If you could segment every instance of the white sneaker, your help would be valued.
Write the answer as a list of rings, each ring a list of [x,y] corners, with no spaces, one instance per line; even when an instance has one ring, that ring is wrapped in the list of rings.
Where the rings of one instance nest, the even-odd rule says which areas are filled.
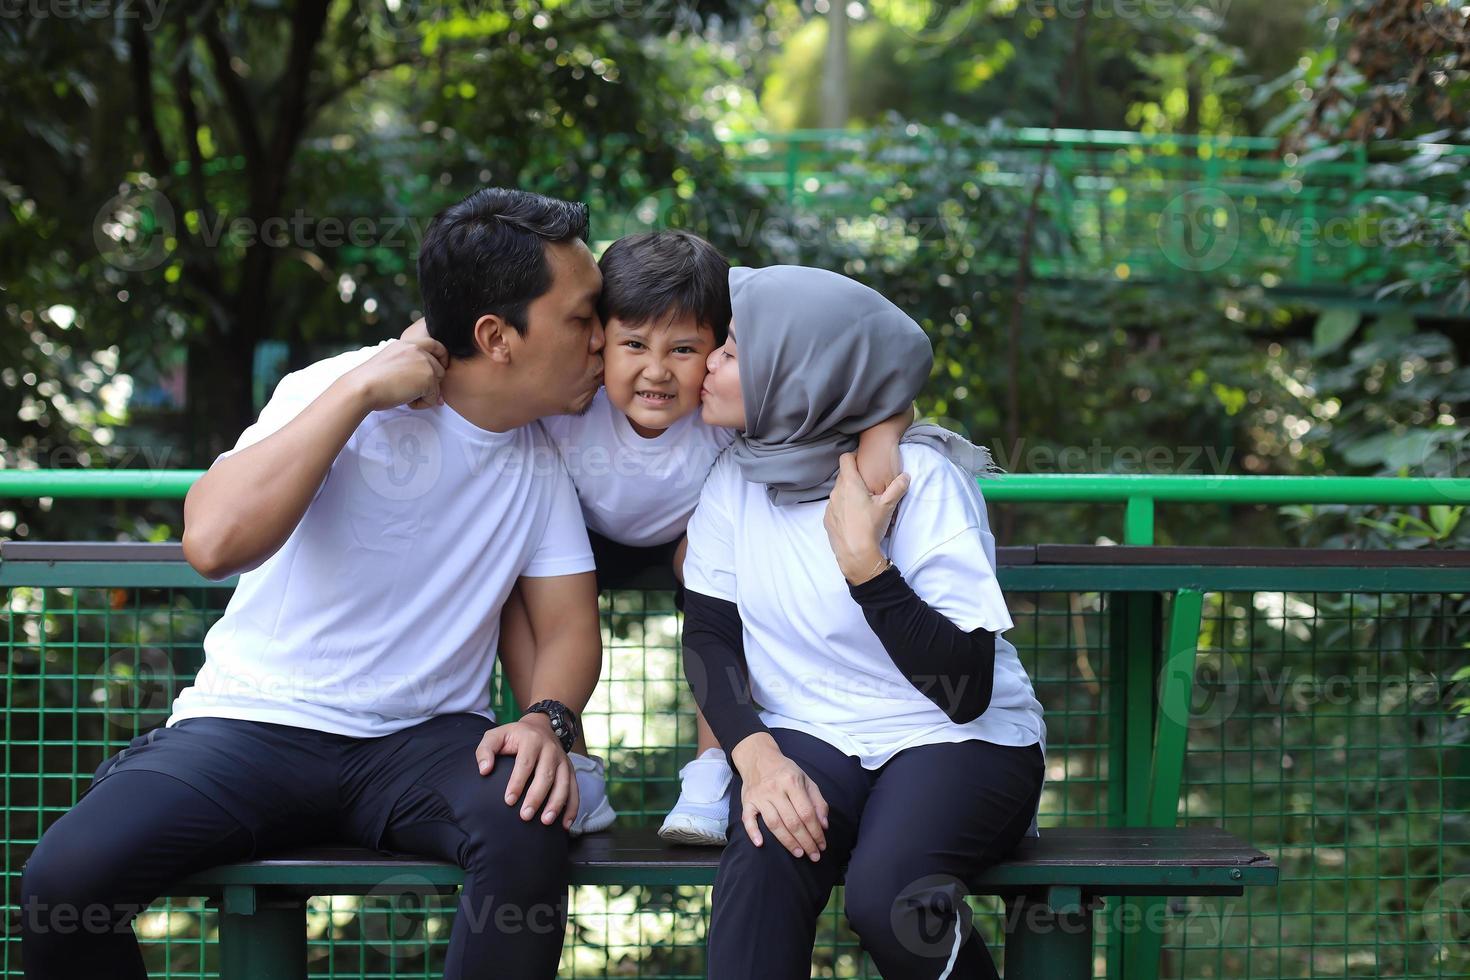
[[[721,846],[726,845],[733,772],[722,749],[712,748],[680,769],[681,795],[659,830],[659,836],[666,841],[683,844]]]
[[[579,807],[569,832],[574,837],[605,830],[618,817],[607,796],[604,759],[572,752],[568,754],[574,769],[579,795]]]

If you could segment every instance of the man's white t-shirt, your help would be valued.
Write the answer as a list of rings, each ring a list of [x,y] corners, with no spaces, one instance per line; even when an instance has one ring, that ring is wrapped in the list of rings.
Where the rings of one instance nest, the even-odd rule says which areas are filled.
[[[958,725],[901,674],[866,620],[838,566],[823,523],[828,500],[780,505],[771,502],[764,485],[745,481],[729,452],[716,462],[688,528],[685,580],[688,590],[736,603],[743,622],[744,651],[754,700],[767,727],[800,729],[859,759],[865,768],[877,769],[899,752],[913,746],[978,739],[1009,746],[1045,745],[1043,710],[1011,642],[996,637],[993,693],[988,709],[976,720]],[[918,596],[966,632],[982,627],[997,632],[1013,627],[995,572],[994,546],[983,498],[974,480],[933,448],[901,443],[902,464],[912,481],[882,548]]]
[[[547,577],[590,571],[595,567],[573,486],[550,442],[537,422],[500,433],[480,429],[446,405],[419,410],[403,407],[371,413],[349,439],[295,530],[278,551],[259,567],[243,574],[222,618],[205,635],[206,662],[193,685],[178,694],[168,725],[189,717],[210,716],[278,723],[357,737],[382,736],[442,714],[473,711],[493,720],[488,687],[498,641],[501,609],[518,576]],[[278,431],[340,377],[380,349],[366,348],[322,361],[283,378],[257,422],[244,432],[230,455]]]
[[[676,540],[683,532],[699,500],[700,491],[715,459],[737,437],[734,429],[705,424],[697,411],[681,418],[653,439],[637,434],[625,414],[612,405],[605,388],[599,390],[586,414],[549,416],[541,421],[560,451],[577,489],[587,526],[613,541],[632,546],[651,546]]]

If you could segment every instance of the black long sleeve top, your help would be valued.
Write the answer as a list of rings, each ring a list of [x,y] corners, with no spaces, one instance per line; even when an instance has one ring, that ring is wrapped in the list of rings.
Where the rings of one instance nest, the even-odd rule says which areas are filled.
[[[903,676],[956,723],[964,724],[978,718],[989,706],[994,679],[995,632],[980,628],[966,632],[922,600],[893,565],[867,582],[848,588],[872,629]],[[722,746],[728,751],[752,733],[767,731],[756,711],[743,650],[742,622],[736,603],[688,591],[685,598],[684,669],[698,704]]]

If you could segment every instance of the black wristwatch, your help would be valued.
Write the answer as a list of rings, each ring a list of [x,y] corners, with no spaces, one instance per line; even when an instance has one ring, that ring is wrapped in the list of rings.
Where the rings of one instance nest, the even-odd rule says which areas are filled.
[[[577,737],[577,723],[575,713],[560,701],[546,699],[529,706],[524,714],[543,713],[548,716],[553,732],[558,739],[564,751],[570,752]]]

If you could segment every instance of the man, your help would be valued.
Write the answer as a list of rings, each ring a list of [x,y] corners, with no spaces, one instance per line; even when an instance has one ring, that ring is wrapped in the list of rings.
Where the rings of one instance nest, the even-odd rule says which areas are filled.
[[[422,242],[418,269],[431,338],[393,342],[325,360],[284,378],[261,416],[191,489],[185,504],[184,553],[193,566],[211,579],[243,573],[226,611],[205,639],[206,662],[193,686],[180,693],[169,720],[102,764],[80,802],[47,831],[25,868],[22,889],[23,960],[27,978],[147,977],[130,922],[170,881],[204,867],[316,841],[338,840],[458,862],[467,872],[447,956],[446,977],[548,978],[555,975],[565,928],[568,830],[578,808],[576,784],[566,753],[601,667],[592,556],[573,486],[536,418],[587,409],[601,381],[603,332],[596,310],[601,275],[586,245],[587,207],[511,190],[483,189],[435,217]],[[502,604],[518,583],[539,645],[526,716],[513,724],[495,725],[487,697]],[[56,928],[59,916],[97,928]]]

